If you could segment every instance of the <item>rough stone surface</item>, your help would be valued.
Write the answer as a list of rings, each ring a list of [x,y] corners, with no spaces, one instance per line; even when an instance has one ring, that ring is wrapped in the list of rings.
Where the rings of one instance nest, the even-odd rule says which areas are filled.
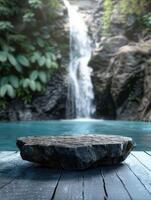
[[[66,100],[67,92],[66,73],[63,69],[59,69],[58,73],[54,74],[52,78],[47,85],[45,92],[42,92],[44,93],[33,96],[33,99],[31,103],[26,103],[19,99],[11,100],[8,105],[6,109],[6,111],[2,109],[0,111],[0,120],[21,121],[39,120],[39,119],[43,120],[58,119],[62,119],[66,117],[65,114],[65,109],[66,111],[65,104]]]
[[[119,136],[107,135],[85,135],[81,136],[61,136],[39,137],[22,137],[17,139],[17,145],[20,149],[22,158],[29,161],[39,163],[39,164],[53,168],[74,169],[81,170],[93,167],[97,167],[101,165],[110,165],[117,164],[121,162],[126,159],[133,147],[133,142],[131,138]]]
[[[106,43],[101,44],[104,46],[97,52],[91,60],[90,64],[94,69],[93,80],[95,92],[95,96],[97,109],[97,117],[103,118],[131,120],[140,120],[151,121],[151,105],[150,101],[151,97],[151,90],[150,86],[151,74],[150,60],[151,54],[151,40],[148,40],[144,42],[143,41],[135,43],[134,42],[116,49],[114,53],[107,52],[105,47]],[[104,63],[106,60],[106,68]],[[116,47],[121,46],[116,44]],[[114,40],[109,39],[113,42]],[[108,59],[107,61],[106,56]]]
[[[132,12],[126,15],[121,12],[120,11],[119,4],[119,0],[112,0],[112,3],[113,7],[111,12],[110,21],[110,26],[108,32],[109,33],[104,33],[103,26],[104,19],[103,21],[104,13],[104,0],[98,0],[98,3],[96,7],[95,5],[91,8],[93,8],[93,13],[90,18],[89,21],[89,26],[91,33],[93,39],[95,43],[99,43],[101,41],[102,37],[102,36],[109,37],[117,36],[121,35],[127,37],[129,40],[137,42],[135,41],[137,41],[145,35],[144,30],[137,25],[137,17],[135,13],[132,13]]]
[[[102,40],[99,47],[95,49],[95,50],[89,64],[93,69],[93,73],[92,78],[94,89],[95,96],[96,112],[96,117],[99,118],[112,119],[116,119],[116,110],[112,95],[110,90],[110,86],[111,82],[112,72],[109,71],[111,59],[114,57],[119,48],[129,43],[126,37],[122,36],[114,36],[116,37],[106,38],[102,39]]]
[[[150,79],[150,62],[151,53],[150,43],[151,45],[150,35],[145,32],[145,30],[140,28],[137,24],[137,18],[135,14],[131,13],[125,16],[118,11],[119,0],[112,0],[113,6],[110,21],[110,29],[106,35],[103,32],[102,18],[104,13],[104,1],[100,0],[91,18],[91,23],[89,24],[92,37],[95,45],[92,57],[89,64],[93,69],[92,80],[93,80],[96,108],[96,118],[128,120],[138,120],[151,121],[151,108]],[[146,11],[143,12],[148,12],[148,8]]]
[[[96,118],[128,120],[138,120],[151,121],[151,86],[150,82],[151,78],[151,35],[146,33],[145,30],[137,26],[137,18],[135,14],[131,13],[125,16],[117,10],[119,4],[119,0],[112,0],[113,7],[111,14],[109,34],[104,35],[102,27],[104,10],[104,0],[77,0],[69,0],[71,4],[79,7],[79,11],[82,15],[88,26],[89,34],[91,36],[93,49],[92,57],[89,64],[93,68],[92,79],[94,88],[96,109]],[[34,120],[57,119],[66,118],[65,112],[66,108],[67,88],[67,79],[68,79],[66,71],[69,61],[69,21],[66,8],[63,3],[63,0],[59,0],[60,4],[57,11],[56,19],[51,22],[53,23],[48,22],[48,24],[52,37],[54,47],[55,47],[59,65],[59,69],[52,77],[47,86],[45,91],[41,94],[34,94],[31,102],[25,102],[18,99],[10,100],[9,98],[5,109],[0,108],[0,120],[7,120],[11,121],[24,120]],[[151,9],[148,7],[147,12]]]

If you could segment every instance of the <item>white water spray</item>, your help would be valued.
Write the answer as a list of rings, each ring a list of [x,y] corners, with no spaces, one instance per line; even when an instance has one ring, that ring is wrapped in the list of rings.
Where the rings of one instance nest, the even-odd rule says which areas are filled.
[[[84,21],[78,12],[76,7],[69,4],[68,0],[64,0],[64,2],[68,10],[69,15],[70,31],[70,54],[69,75],[69,85],[68,89],[67,110],[67,117],[70,118],[91,118],[95,112],[95,108],[93,104],[94,97],[92,81],[91,80],[91,75],[92,69],[88,67],[88,63],[90,59],[91,55],[91,47],[89,38],[87,33],[88,31],[86,25]]]

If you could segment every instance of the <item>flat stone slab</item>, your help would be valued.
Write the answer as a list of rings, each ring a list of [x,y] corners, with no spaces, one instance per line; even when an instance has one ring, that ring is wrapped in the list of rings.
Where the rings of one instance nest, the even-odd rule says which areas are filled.
[[[25,160],[38,163],[42,165],[47,166],[53,168],[74,169],[81,170],[93,167],[98,167],[102,165],[110,165],[117,164],[125,160],[133,148],[133,142],[131,138],[127,137],[118,136],[110,135],[83,135],[81,136],[48,136],[34,137],[36,136],[30,137],[21,137],[17,139],[17,145],[21,153],[21,157]]]

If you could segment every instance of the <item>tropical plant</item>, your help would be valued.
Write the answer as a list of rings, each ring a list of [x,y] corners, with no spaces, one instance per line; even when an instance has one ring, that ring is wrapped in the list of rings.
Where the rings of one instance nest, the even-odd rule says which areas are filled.
[[[51,17],[55,15],[55,10],[58,5],[57,0],[11,0],[0,0],[0,98],[13,98],[17,96],[23,99],[27,96],[29,97],[31,92],[41,92],[44,88],[45,85],[50,78],[53,71],[58,67],[55,54],[55,49],[53,48],[51,36],[48,26],[47,22],[50,21],[51,23]]]
[[[113,7],[113,3],[112,0],[104,0],[104,4],[103,5],[104,9],[104,13],[102,21],[103,21],[103,33],[104,35],[108,34],[108,31],[110,27],[110,19],[112,12]]]
[[[151,12],[148,13],[141,18],[142,22],[142,25],[146,27],[148,33],[149,32],[150,34],[151,30]]]

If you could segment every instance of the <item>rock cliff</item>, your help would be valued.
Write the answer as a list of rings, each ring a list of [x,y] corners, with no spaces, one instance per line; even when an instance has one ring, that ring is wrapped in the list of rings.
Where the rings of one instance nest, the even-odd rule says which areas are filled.
[[[114,37],[102,42],[103,47],[99,50],[96,53],[89,64],[94,68],[93,80],[96,98],[97,113],[97,117],[101,118],[100,117],[113,119],[136,120],[150,120],[150,114],[151,110],[150,105],[150,74],[151,68],[150,64],[151,50],[151,40],[149,40],[137,43],[130,43],[123,37]],[[112,46],[112,48],[107,48],[109,44]],[[113,47],[115,45],[114,41],[116,40],[116,48]]]
[[[143,29],[142,29],[136,25],[137,19],[134,13],[129,14],[127,17],[119,13],[115,6],[111,13],[109,34],[104,37],[103,32],[102,18],[104,13],[103,0],[70,0],[71,3],[79,7],[79,11],[83,16],[89,28],[89,34],[92,40],[92,44],[93,50],[91,59],[89,65],[93,70],[92,78],[94,87],[96,110],[96,118],[127,120],[151,120],[151,86],[150,82],[151,78],[151,37],[145,34]],[[44,93],[33,96],[33,99],[31,103],[26,103],[18,99],[10,101],[6,109],[0,109],[0,120],[29,120],[52,119],[57,119],[66,118],[65,112],[66,108],[67,86],[67,68],[69,60],[69,30],[67,12],[62,0],[60,0],[61,4],[60,10],[58,10],[58,17],[53,26],[50,24],[50,29],[52,33],[54,41],[54,45],[57,45],[60,53],[58,53],[58,61],[60,65],[59,69],[49,82]],[[118,4],[118,1],[114,0],[114,5]]]
[[[151,49],[150,47],[151,43],[150,36],[145,34],[144,30],[137,26],[137,19],[135,14],[131,13],[126,17],[118,12],[116,8],[112,10],[110,21],[110,27],[109,34],[105,37],[103,36],[102,21],[101,21],[103,14],[103,1],[100,1],[91,19],[90,28],[92,34],[92,38],[96,45],[93,52],[92,58],[89,64],[93,69],[93,74],[92,76],[95,94],[96,106],[96,117],[98,118],[126,120],[150,120],[150,114],[151,110],[150,103],[150,83],[149,79],[151,66],[150,67]],[[118,1],[113,1],[116,5]]]

